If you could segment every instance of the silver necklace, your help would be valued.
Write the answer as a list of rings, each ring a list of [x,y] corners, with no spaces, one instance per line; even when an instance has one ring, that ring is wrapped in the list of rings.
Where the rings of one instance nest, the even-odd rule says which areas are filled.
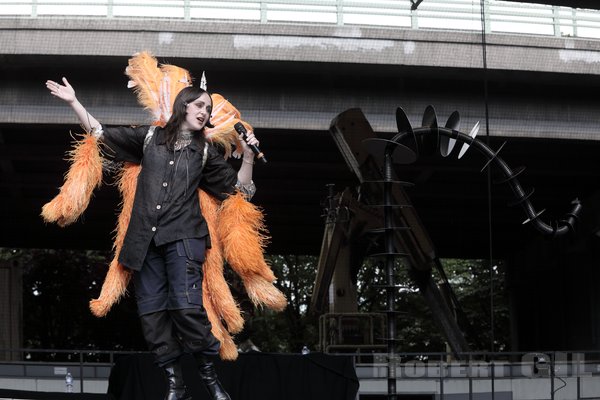
[[[187,146],[191,143],[192,139],[193,136],[191,132],[188,132],[180,131],[174,145],[174,150],[177,151]]]

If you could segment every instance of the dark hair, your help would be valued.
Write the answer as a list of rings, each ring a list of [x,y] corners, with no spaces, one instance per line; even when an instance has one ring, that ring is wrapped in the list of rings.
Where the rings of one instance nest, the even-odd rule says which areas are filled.
[[[187,105],[206,93],[210,96],[207,91],[198,87],[190,86],[181,90],[174,100],[171,116],[165,125],[167,146],[171,149],[173,148],[179,132],[180,127],[185,120],[187,112]],[[205,126],[211,128],[215,127],[210,122],[210,116]],[[204,140],[203,135],[201,140]],[[211,99],[211,105],[212,103],[212,97]]]

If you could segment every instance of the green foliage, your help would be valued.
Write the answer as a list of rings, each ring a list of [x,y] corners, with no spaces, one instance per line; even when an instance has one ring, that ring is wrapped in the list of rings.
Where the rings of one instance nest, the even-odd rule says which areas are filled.
[[[17,262],[23,268],[23,345],[27,348],[61,349],[145,350],[141,336],[133,298],[127,298],[111,311],[107,317],[100,319],[93,316],[88,307],[89,300],[98,296],[110,259],[110,253],[96,251],[25,249],[17,250],[1,249],[0,258]]]
[[[493,314],[494,324],[494,351],[507,350],[509,341],[509,323],[508,304],[505,289],[505,269],[503,263],[495,263],[492,275],[485,260],[469,260],[447,259],[442,262],[450,287],[454,292],[461,310],[457,311],[459,325],[464,333],[473,351],[491,350],[491,320]],[[407,352],[440,352],[447,351],[445,338],[435,322],[432,313],[409,275],[407,267],[398,262],[395,266],[395,281],[402,286],[396,296],[395,310],[406,312],[405,316],[400,316],[397,327],[398,337],[402,339],[402,344],[398,347],[398,351]],[[383,265],[375,263],[364,265],[358,273],[359,310],[366,312],[374,312],[387,308],[384,292],[373,285],[386,283]],[[438,285],[444,292],[448,289],[439,273],[434,271],[433,276]],[[490,311],[491,282],[493,282],[493,313]]]
[[[509,341],[509,317],[505,286],[505,268],[502,262],[495,263],[492,274],[486,261],[446,259],[442,262],[450,285],[463,312],[459,316],[459,325],[464,332],[472,349],[483,351],[491,349],[491,337],[490,282],[493,282],[494,351],[507,350]],[[259,310],[253,320],[253,341],[264,351],[298,352],[304,344],[314,349],[318,342],[317,317],[306,314],[316,273],[317,258],[310,256],[286,256],[279,255],[268,258],[278,278],[278,287],[286,294],[290,306],[282,313],[276,313],[266,310]],[[395,280],[402,285],[396,296],[396,309],[407,313],[399,319],[397,331],[402,342],[398,350],[404,352],[443,352],[447,350],[445,338],[435,322],[432,313],[408,273],[407,267],[399,263],[395,267]],[[387,282],[382,264],[366,263],[358,272],[358,290],[359,310],[365,312],[376,312],[387,308],[383,291],[375,286]],[[442,278],[436,270],[433,277],[443,289]]]
[[[18,250],[0,249],[0,259],[18,262],[23,267],[24,325],[24,347],[34,348],[65,349],[146,350],[140,330],[134,299],[129,295],[103,319],[94,318],[88,308],[88,301],[98,296],[111,256],[108,252],[65,250]],[[264,309],[255,310],[248,324],[253,342],[263,351],[298,353],[304,345],[315,350],[319,341],[317,317],[307,313],[314,284],[318,259],[313,256],[291,255],[272,255],[267,258],[279,279],[277,285],[287,297],[289,304],[285,311],[277,313]],[[505,268],[503,262],[495,263],[491,273],[487,262],[479,260],[444,260],[443,265],[450,284],[464,312],[464,319],[458,320],[473,350],[489,350],[491,346],[491,321],[494,315],[494,351],[508,350],[509,336],[509,316],[505,290]],[[434,321],[431,312],[410,277],[406,267],[399,263],[395,268],[396,272],[395,280],[402,285],[397,294],[396,309],[407,313],[399,320],[397,331],[402,343],[397,350],[404,352],[434,352],[447,351],[444,338]],[[385,275],[381,264],[364,264],[358,273],[359,311],[372,312],[386,309],[385,294],[374,285],[385,283]],[[491,283],[493,286],[493,313],[490,308]],[[441,276],[435,272],[434,279],[441,285]]]
[[[506,285],[506,264],[501,261],[494,261],[490,270],[489,261],[479,260],[463,260],[453,259],[444,261],[444,267],[461,305],[466,319],[471,324],[471,332],[467,332],[473,350],[492,350],[492,320],[493,326],[494,351],[508,351],[510,347],[510,319],[508,303],[508,295]]]
[[[283,352],[299,352],[304,345],[314,349],[318,342],[317,318],[307,314],[310,297],[314,284],[318,259],[314,256],[298,255],[270,255],[268,260],[278,278],[277,286],[286,296],[288,300],[288,307],[281,313],[277,313],[264,309],[258,310],[252,322],[253,330],[252,339],[262,351]]]

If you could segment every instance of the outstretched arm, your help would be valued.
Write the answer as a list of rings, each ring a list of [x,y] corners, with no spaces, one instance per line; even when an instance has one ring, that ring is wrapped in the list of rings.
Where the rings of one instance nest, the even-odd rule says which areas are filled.
[[[74,111],[83,127],[87,132],[91,132],[96,129],[100,128],[100,123],[90,114],[86,110],[76,97],[74,88],[69,83],[66,78],[62,77],[62,84],[50,80],[46,81],[46,86],[52,95],[68,103]]]

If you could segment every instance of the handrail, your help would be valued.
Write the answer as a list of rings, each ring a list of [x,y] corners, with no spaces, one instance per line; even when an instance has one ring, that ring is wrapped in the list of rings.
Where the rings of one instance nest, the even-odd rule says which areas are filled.
[[[34,18],[63,17],[123,19],[160,18],[191,20],[241,20],[260,23],[292,23],[382,27],[392,29],[397,28],[420,29],[481,30],[481,6],[486,9],[484,25],[486,31],[491,33],[534,34],[559,37],[564,36],[600,39],[600,14],[596,11],[565,7],[497,0],[429,0],[422,2],[417,10],[411,10],[409,1],[388,0],[236,0],[204,1],[186,0],[0,0],[0,18]],[[466,22],[457,28],[457,21]]]
[[[469,394],[476,393],[471,386],[472,381],[483,380],[500,382],[509,379],[547,379],[565,382],[570,379],[570,385],[576,385],[578,390],[585,389],[587,397],[578,395],[576,399],[588,399],[600,397],[600,387],[591,383],[598,379],[600,368],[600,350],[576,351],[486,352],[471,352],[461,353],[461,359],[455,359],[454,354],[445,352],[405,352],[397,353],[390,360],[386,351],[363,350],[359,348],[356,352],[334,353],[330,355],[350,356],[354,358],[354,364],[362,381],[380,381],[386,377],[385,369],[389,366],[395,369],[397,378],[406,382],[424,380],[437,381],[440,386],[436,391],[443,400],[442,385],[446,382],[461,380],[469,382]],[[10,375],[11,379],[43,377],[45,379],[64,380],[66,372],[71,372],[80,385],[77,391],[84,391],[84,382],[100,379],[109,379],[106,375],[91,378],[89,368],[84,371],[84,367],[105,366],[113,367],[115,354],[129,355],[142,353],[134,351],[99,350],[85,349],[62,350],[46,349],[0,349],[0,353],[19,353],[28,352],[51,353],[70,353],[74,355],[93,353],[110,355],[110,361],[105,363],[85,362],[81,356],[72,362],[58,361],[0,361],[0,366],[11,365],[36,365],[54,368],[56,376],[51,378],[46,375],[38,375],[41,370],[37,368],[28,370],[21,376],[16,376],[13,369]],[[555,391],[548,388],[548,398],[553,399]],[[63,375],[57,374],[58,369]]]
[[[451,385],[470,397],[497,394],[517,391],[522,394],[525,386],[529,385],[528,393],[542,399],[569,398],[580,400],[600,399],[600,389],[597,384],[600,368],[600,350],[559,352],[555,351],[513,352],[476,352],[460,353],[460,359],[454,359],[454,354],[443,352],[430,352],[426,353],[412,352],[396,353],[391,358],[387,352],[371,348],[365,349],[357,348],[355,352],[331,354],[351,357],[362,385],[381,391],[389,369],[393,369],[393,376],[404,385],[404,393],[417,393],[426,387],[441,400],[446,398],[445,385]],[[18,384],[20,379],[42,378],[44,382],[62,380],[67,390],[66,375],[72,372],[75,392],[85,392],[91,381],[108,381],[109,375],[104,371],[97,375],[91,375],[91,367],[113,367],[115,354],[137,354],[141,352],[105,350],[0,349],[0,353],[23,352],[69,353],[80,356],[74,362],[54,361],[33,362],[29,361],[0,361],[0,378],[3,366],[8,366],[10,379]],[[110,363],[85,362],[82,353],[110,354]],[[24,365],[22,375],[14,375],[14,365]],[[557,392],[567,386],[570,388],[568,398]],[[520,389],[514,389],[511,383],[514,379]],[[46,371],[50,367],[54,374],[51,378]],[[36,364],[36,368],[27,369],[30,364]]]

